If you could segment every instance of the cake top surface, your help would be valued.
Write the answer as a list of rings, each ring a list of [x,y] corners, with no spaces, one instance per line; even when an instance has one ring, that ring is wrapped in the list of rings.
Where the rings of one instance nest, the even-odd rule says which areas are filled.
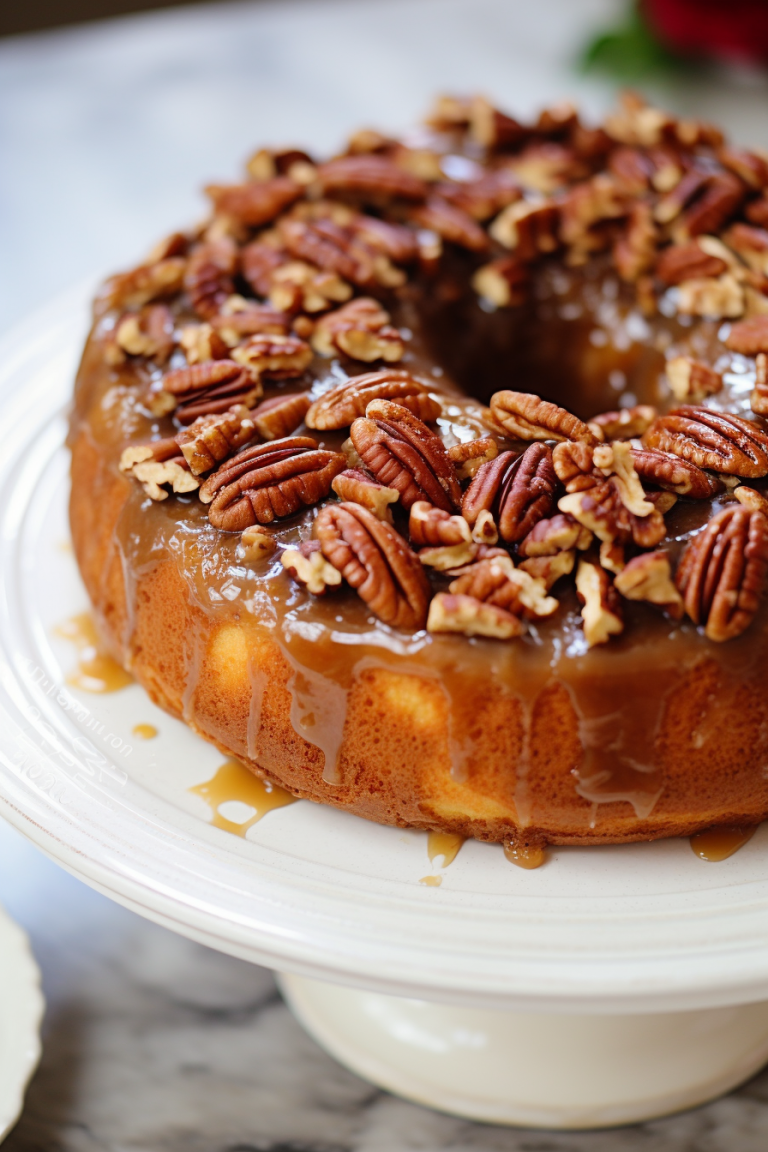
[[[342,154],[321,164],[301,149],[261,150],[250,159],[244,183],[209,186],[212,214],[199,228],[167,238],[140,267],[109,280],[97,301],[89,365],[101,373],[93,430],[118,445],[115,464],[137,484],[123,544],[145,559],[161,546],[183,552],[202,601],[230,609],[271,598],[287,619],[346,627],[414,652],[447,632],[488,651],[484,640],[558,644],[577,655],[596,645],[626,646],[627,637],[697,635],[718,642],[741,637],[758,613],[768,570],[768,436],[762,422],[768,401],[768,157],[728,145],[713,126],[674,118],[629,95],[601,127],[586,127],[571,106],[552,107],[527,127],[481,99],[441,98],[423,128],[400,141],[369,130],[355,134]]]

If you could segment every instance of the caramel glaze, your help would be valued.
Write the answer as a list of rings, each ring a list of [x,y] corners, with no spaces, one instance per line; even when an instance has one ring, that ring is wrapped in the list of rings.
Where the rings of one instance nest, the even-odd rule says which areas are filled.
[[[72,532],[75,550],[86,585],[117,654],[155,700],[221,749],[298,796],[339,806],[380,822],[420,827],[484,839],[563,844],[615,843],[694,833],[715,824],[755,823],[768,816],[768,716],[763,685],[768,619],[765,607],[743,636],[720,646],[705,639],[690,622],[675,623],[649,605],[627,603],[625,634],[600,648],[585,648],[575,596],[564,595],[560,611],[514,642],[395,632],[370,616],[364,603],[348,588],[315,599],[293,582],[275,558],[250,568],[236,558],[237,536],[213,530],[195,494],[153,503],[117,470],[124,444],[171,433],[170,422],[148,418],[139,398],[154,368],[142,364],[110,369],[103,359],[103,341],[116,319],[108,313],[98,316],[79,373],[71,434],[73,454]],[[480,420],[478,402],[500,386],[535,391],[588,417],[619,402],[666,402],[658,381],[665,353],[687,352],[729,369],[717,406],[748,414],[749,362],[724,352],[716,323],[642,318],[614,275],[594,263],[581,271],[545,264],[538,272],[530,305],[488,314],[462,289],[469,277],[461,258],[454,256],[438,282],[404,288],[392,311],[413,334],[403,366],[435,380],[437,388],[454,397],[440,426],[447,441],[471,437]],[[672,553],[716,511],[717,503],[680,500],[668,515]],[[302,386],[318,392],[365,365],[317,359]],[[310,536],[315,509],[276,525],[278,542],[290,545]],[[321,443],[337,448],[346,434],[320,434]],[[267,389],[267,395],[298,390],[293,380]]]

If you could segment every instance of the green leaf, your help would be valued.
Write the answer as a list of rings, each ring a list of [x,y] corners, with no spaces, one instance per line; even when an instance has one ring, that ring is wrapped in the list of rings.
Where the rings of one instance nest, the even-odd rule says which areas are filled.
[[[651,75],[687,67],[687,62],[676,56],[658,41],[644,18],[639,5],[635,4],[622,25],[597,36],[583,52],[580,63],[584,71],[605,71],[627,81],[635,81]]]

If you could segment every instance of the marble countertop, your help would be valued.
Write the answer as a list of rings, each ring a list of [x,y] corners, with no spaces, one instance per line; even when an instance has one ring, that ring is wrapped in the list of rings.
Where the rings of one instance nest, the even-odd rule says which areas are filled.
[[[159,236],[202,213],[203,201],[195,189],[212,177],[227,178],[258,142],[313,142],[319,150],[333,148],[349,129],[365,123],[396,130],[414,118],[437,90],[485,90],[522,113],[571,95],[596,112],[613,96],[609,84],[577,75],[571,64],[578,45],[618,10],[618,0],[291,0],[265,3],[207,5],[0,41],[0,328],[5,328],[79,279],[99,277],[134,260]],[[48,1003],[42,1064],[31,1085],[23,1118],[6,1143],[9,1152],[436,1152],[440,1149],[533,1152],[763,1152],[768,1146],[768,1072],[713,1105],[667,1120],[610,1132],[574,1134],[514,1131],[455,1120],[393,1098],[341,1068],[306,1036],[280,1000],[271,973],[196,946],[122,909],[57,868],[8,827],[0,825],[0,900],[28,931],[43,972]],[[764,80],[714,78],[657,86],[654,93],[678,111],[718,119],[740,138],[768,146]]]

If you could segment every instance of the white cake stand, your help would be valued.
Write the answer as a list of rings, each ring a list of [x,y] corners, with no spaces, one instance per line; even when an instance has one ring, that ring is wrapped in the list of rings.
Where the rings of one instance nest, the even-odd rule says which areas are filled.
[[[213,776],[222,756],[154,706],[136,685],[104,697],[79,693],[65,683],[76,654],[54,628],[87,606],[71,554],[67,552],[65,410],[86,321],[85,292],[80,290],[17,330],[0,349],[0,809],[12,823],[66,868],[124,905],[191,938],[280,971],[285,995],[310,1032],[346,1065],[397,1093],[460,1115],[509,1124],[579,1127],[627,1123],[693,1105],[728,1089],[756,1071],[768,1057],[768,827],[761,829],[739,854],[716,866],[697,859],[686,842],[554,851],[545,867],[529,873],[507,864],[499,847],[468,842],[448,869],[430,868],[424,834],[381,827],[327,808],[300,802],[269,814],[242,838],[211,826],[209,807],[189,789]],[[158,739],[141,742],[132,731],[141,722],[157,726]],[[441,887],[418,883],[428,872],[442,875]]]

